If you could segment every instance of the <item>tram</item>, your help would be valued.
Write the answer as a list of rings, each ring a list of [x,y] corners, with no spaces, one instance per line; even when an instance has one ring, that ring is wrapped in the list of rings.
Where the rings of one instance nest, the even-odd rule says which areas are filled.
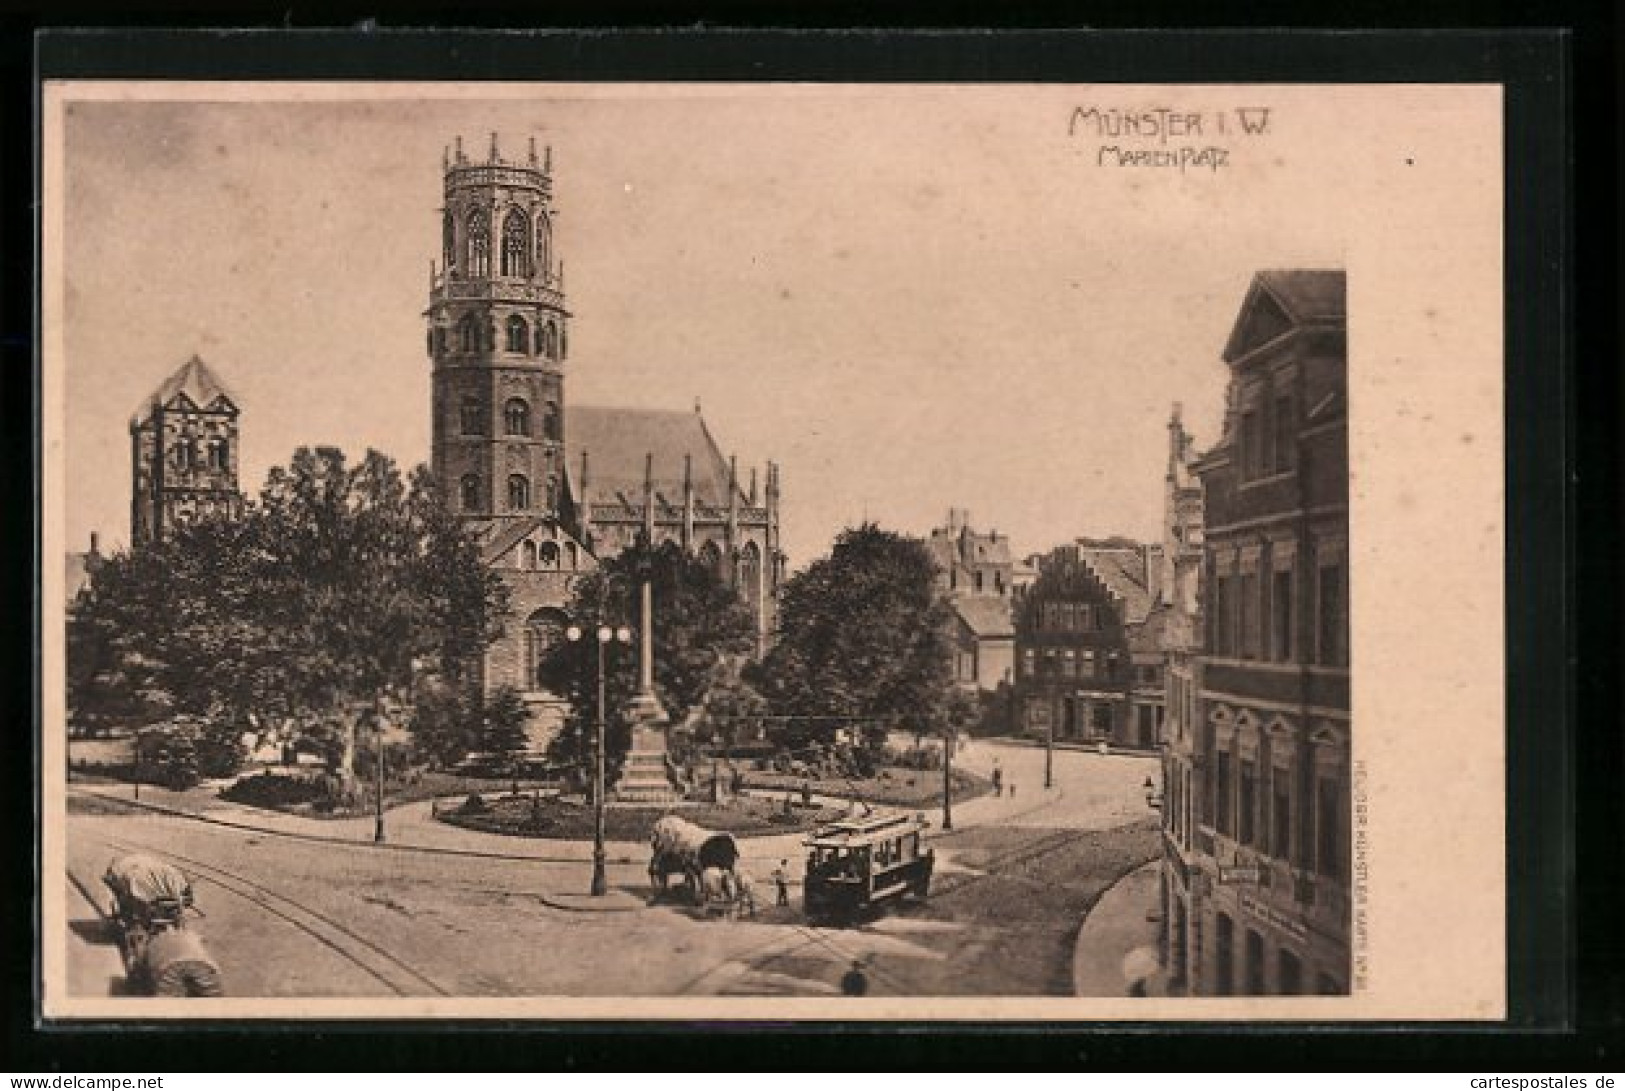
[[[923,900],[927,896],[934,863],[934,850],[922,846],[921,834],[929,825],[921,815],[892,812],[845,819],[819,829],[805,843],[808,849],[804,887],[804,909],[810,919],[843,920],[856,917],[868,910],[901,899]]]

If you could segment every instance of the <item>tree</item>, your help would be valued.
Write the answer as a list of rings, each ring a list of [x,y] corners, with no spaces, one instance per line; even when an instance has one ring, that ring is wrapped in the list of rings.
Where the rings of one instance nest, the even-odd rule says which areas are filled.
[[[544,683],[570,701],[565,723],[549,747],[552,759],[586,770],[592,758],[596,701],[596,654],[605,653],[606,764],[613,780],[630,744],[630,725],[622,714],[637,691],[637,650],[618,644],[596,649],[595,629],[602,624],[639,631],[641,606],[638,586],[646,563],[651,580],[653,603],[654,682],[657,695],[673,722],[680,722],[702,701],[722,665],[748,655],[754,645],[755,625],[746,604],[709,567],[669,543],[656,550],[630,549],[602,562],[598,570],[579,584],[568,611],[584,630],[584,641],[558,645],[543,666]]]
[[[952,607],[936,586],[934,562],[921,542],[867,524],[841,533],[830,554],[788,579],[780,599],[778,636],[772,650],[752,675],[775,716],[792,717],[774,727],[777,742],[797,751],[815,743],[828,745],[851,718],[865,718],[862,739],[871,748],[883,742],[887,725],[940,724],[952,695]]]
[[[516,773],[520,763],[520,755],[529,747],[529,739],[526,729],[528,711],[518,691],[510,686],[503,686],[488,697],[483,703],[480,721],[481,730],[480,749],[497,756],[506,771]]]
[[[86,657],[71,704],[143,696],[221,724],[239,725],[251,714],[289,718],[311,730],[338,725],[338,770],[347,785],[352,781],[359,724],[387,695],[405,693],[423,669],[465,685],[483,648],[497,636],[507,602],[499,578],[481,564],[478,548],[441,504],[431,474],[420,466],[406,482],[390,459],[374,450],[353,466],[337,448],[298,449],[288,465],[272,469],[259,498],[239,516],[214,515],[179,526],[164,538],[108,559],[93,575],[77,646]]]
[[[472,750],[480,748],[477,734],[478,710],[474,705],[479,692],[470,686],[455,686],[436,681],[421,686],[414,704],[410,728],[418,753],[432,765],[443,768],[456,764]]]

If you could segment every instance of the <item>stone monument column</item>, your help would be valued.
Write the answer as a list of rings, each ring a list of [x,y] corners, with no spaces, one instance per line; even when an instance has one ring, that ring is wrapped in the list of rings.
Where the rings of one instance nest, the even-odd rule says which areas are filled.
[[[652,575],[654,543],[654,496],[651,454],[646,456],[644,510],[644,525],[639,546],[640,623],[639,688],[628,709],[631,725],[631,745],[614,791],[616,797],[624,800],[663,801],[674,799],[678,796],[667,765],[669,716],[654,691],[653,610]]]

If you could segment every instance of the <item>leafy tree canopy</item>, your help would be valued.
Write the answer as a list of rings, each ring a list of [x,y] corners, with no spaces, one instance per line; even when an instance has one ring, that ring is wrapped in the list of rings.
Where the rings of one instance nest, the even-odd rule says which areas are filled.
[[[867,524],[841,534],[829,555],[788,579],[780,599],[778,636],[772,651],[752,675],[775,716],[796,718],[775,723],[775,738],[793,748],[830,740],[845,724],[835,717],[874,717],[876,722],[864,727],[868,742],[878,745],[886,731],[880,720],[900,727],[927,724],[938,730],[945,723],[952,694],[952,610],[945,595],[936,587],[934,562],[922,542]]]
[[[307,724],[337,717],[348,726],[343,769],[352,770],[356,712],[388,693],[404,693],[418,673],[428,670],[459,682],[474,675],[480,651],[498,635],[507,600],[498,578],[480,563],[478,548],[439,501],[432,476],[421,466],[406,480],[391,459],[373,450],[352,465],[338,449],[297,449],[288,465],[272,469],[260,496],[237,517],[213,516],[178,526],[161,541],[142,544],[99,565],[70,627],[71,706],[120,704],[169,709],[240,723],[252,717],[289,717]]]

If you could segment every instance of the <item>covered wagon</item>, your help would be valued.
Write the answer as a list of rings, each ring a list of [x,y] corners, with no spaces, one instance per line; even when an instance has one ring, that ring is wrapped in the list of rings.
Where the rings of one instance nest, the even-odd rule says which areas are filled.
[[[675,815],[667,815],[658,820],[651,833],[650,881],[658,892],[666,892],[672,875],[681,875],[694,904],[704,906],[713,901],[731,900],[735,885],[733,879],[740,852],[732,835],[708,830]]]
[[[112,860],[102,880],[115,896],[109,917],[118,931],[120,950],[131,985],[139,991],[166,997],[216,997],[223,994],[220,970],[198,935],[187,927],[186,912],[195,909],[191,883],[179,869],[163,860],[143,853],[132,853]]]

